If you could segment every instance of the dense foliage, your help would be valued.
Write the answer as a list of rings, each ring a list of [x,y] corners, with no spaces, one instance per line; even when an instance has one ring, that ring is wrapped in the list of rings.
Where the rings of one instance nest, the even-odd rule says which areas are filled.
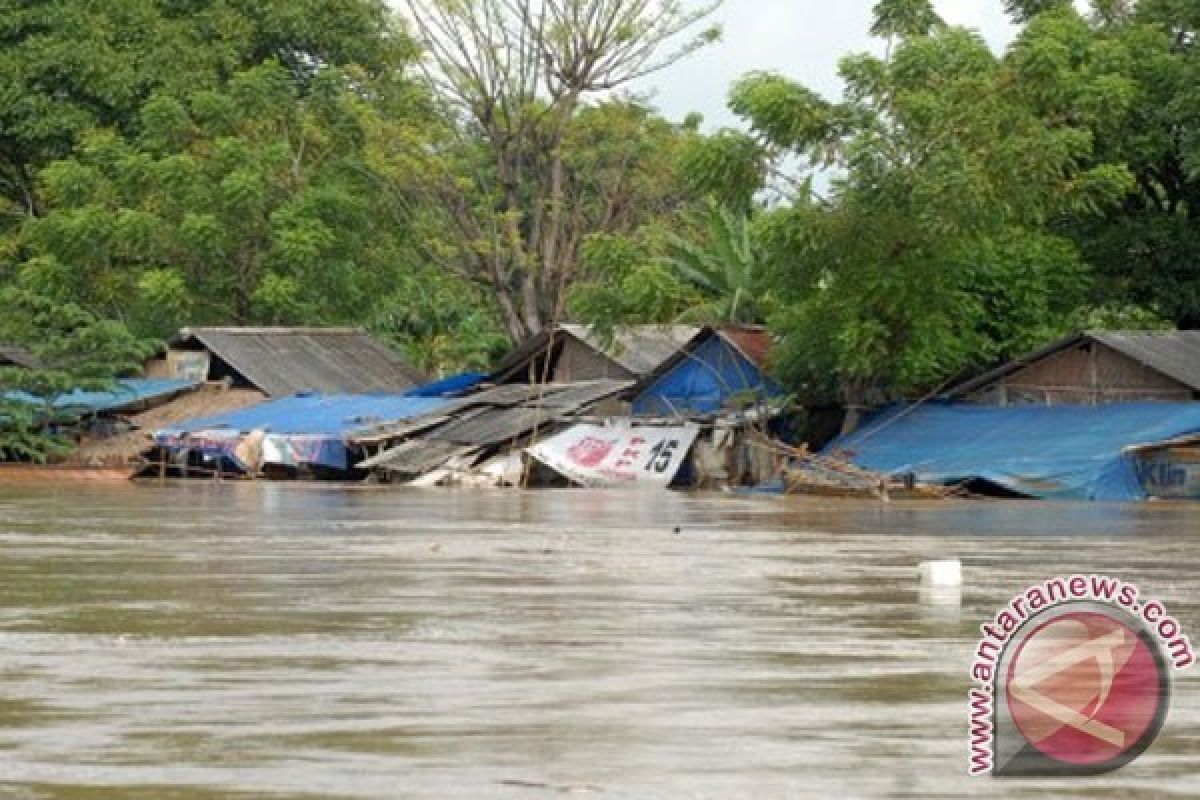
[[[855,404],[932,391],[964,372],[1025,351],[1071,329],[1088,326],[1194,326],[1198,309],[1196,182],[1200,175],[1200,144],[1196,5],[1185,2],[1099,3],[1086,18],[1068,2],[1012,2],[1008,8],[1024,26],[1005,54],[994,54],[976,33],[942,23],[927,0],[880,0],[872,33],[885,39],[884,55],[858,54],[843,58],[844,97],[835,103],[779,74],[749,74],[732,88],[729,106],[746,121],[748,132],[726,131],[690,148],[686,160],[691,179],[735,213],[748,213],[753,242],[732,230],[700,231],[705,248],[722,253],[727,270],[742,270],[748,252],[764,263],[753,291],[768,297],[769,324],[782,339],[777,366],[806,397]]]
[[[19,460],[43,461],[70,448],[70,434],[77,421],[54,404],[57,397],[73,390],[112,390],[115,377],[134,374],[154,349],[154,342],[136,339],[121,323],[98,318],[76,305],[56,303],[26,290],[9,287],[0,289],[0,340],[21,346],[41,367],[36,369],[0,365],[0,461]]]

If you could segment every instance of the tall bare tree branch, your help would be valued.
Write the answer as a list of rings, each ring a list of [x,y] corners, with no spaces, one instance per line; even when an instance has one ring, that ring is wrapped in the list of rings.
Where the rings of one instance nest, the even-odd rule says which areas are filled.
[[[535,333],[562,315],[565,294],[579,271],[579,248],[587,233],[619,230],[630,215],[617,211],[629,169],[628,156],[618,157],[612,181],[573,179],[565,150],[568,135],[580,111],[638,80],[667,68],[719,37],[716,27],[701,27],[722,0],[687,10],[679,0],[405,0],[412,25],[427,51],[422,73],[441,105],[448,129],[460,153],[487,152],[485,162],[471,164],[470,156],[454,159],[462,171],[428,176],[449,186],[434,192],[464,240],[462,272],[493,291],[509,334],[516,340]],[[598,206],[597,213],[582,213],[590,205]]]

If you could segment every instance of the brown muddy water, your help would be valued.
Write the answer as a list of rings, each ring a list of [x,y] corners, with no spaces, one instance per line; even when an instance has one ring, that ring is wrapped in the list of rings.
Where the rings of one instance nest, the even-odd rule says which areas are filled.
[[[435,798],[1092,797],[1185,796],[1200,792],[1200,670],[1177,675],[1174,703],[1161,738],[1145,756],[1120,772],[1093,779],[1006,781],[966,777],[966,675],[981,623],[1024,586],[1064,572],[1095,571],[1122,576],[1157,594],[1200,641],[1200,516],[1193,507],[954,503],[920,506],[666,494],[420,492],[241,485],[0,492],[0,798]],[[961,557],[965,566],[961,605],[933,603],[918,591],[916,564],[937,557]]]

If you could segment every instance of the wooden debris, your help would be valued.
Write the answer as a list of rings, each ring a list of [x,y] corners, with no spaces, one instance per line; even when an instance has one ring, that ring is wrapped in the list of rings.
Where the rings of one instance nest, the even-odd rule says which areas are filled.
[[[959,494],[958,488],[918,483],[911,476],[907,479],[867,470],[846,461],[828,456],[810,453],[806,445],[795,447],[762,436],[758,444],[786,458],[782,468],[783,492],[788,495],[804,494],[831,497],[856,497],[873,498],[886,502],[895,497],[939,499]]]

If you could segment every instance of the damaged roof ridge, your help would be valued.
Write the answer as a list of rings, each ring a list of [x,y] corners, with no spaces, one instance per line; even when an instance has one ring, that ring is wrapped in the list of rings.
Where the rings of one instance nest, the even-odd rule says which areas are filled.
[[[636,378],[656,368],[691,340],[702,328],[690,325],[664,324],[620,325],[613,327],[613,341],[607,342],[596,333],[596,326],[579,323],[561,323],[556,326],[547,328],[519,343],[495,365],[489,377],[494,381],[503,382],[517,375],[531,363],[542,357],[556,358],[555,350],[569,338],[607,359],[618,367]]]

